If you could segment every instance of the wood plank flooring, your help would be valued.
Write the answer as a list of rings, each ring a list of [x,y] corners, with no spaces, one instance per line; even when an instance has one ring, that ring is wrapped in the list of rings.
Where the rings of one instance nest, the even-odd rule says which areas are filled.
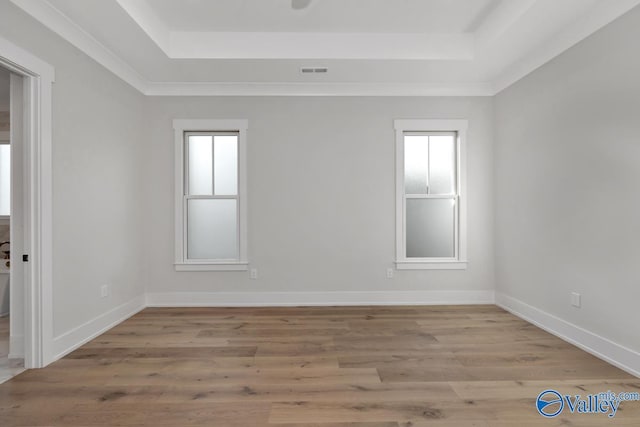
[[[0,426],[118,426],[367,427],[473,426],[480,427],[534,426],[640,426],[640,402],[623,402],[613,421],[600,414],[570,414],[567,410],[555,419],[545,419],[535,410],[535,399],[540,392],[551,387],[565,394],[585,394],[606,391],[640,391],[640,380],[584,352],[494,306],[437,306],[423,307],[209,308],[147,309],[46,368],[27,371],[0,386]]]

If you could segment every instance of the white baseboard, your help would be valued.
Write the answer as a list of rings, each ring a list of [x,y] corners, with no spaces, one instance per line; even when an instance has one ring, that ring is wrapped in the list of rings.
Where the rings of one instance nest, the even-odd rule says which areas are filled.
[[[145,299],[144,295],[140,295],[130,301],[119,306],[53,339],[53,361],[57,360],[120,323],[137,313],[145,308]]]
[[[496,304],[515,315],[568,342],[613,365],[635,376],[640,378],[640,353],[613,342],[605,338],[530,305],[504,294],[497,292],[495,296]]]
[[[341,306],[376,305],[437,305],[460,304],[494,304],[494,290],[481,290],[479,291],[405,291],[393,292],[389,291],[353,292],[344,291],[326,292],[185,292],[147,293],[146,302],[148,307],[239,307],[286,306]]]
[[[17,336],[13,335],[15,336],[10,336],[9,343],[9,350],[8,359],[24,359],[24,336],[22,335]]]

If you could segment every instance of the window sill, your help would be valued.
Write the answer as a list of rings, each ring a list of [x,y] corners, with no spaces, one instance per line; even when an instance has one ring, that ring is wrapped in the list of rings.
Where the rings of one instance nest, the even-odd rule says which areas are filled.
[[[226,263],[175,263],[174,266],[176,271],[248,271],[248,262],[228,262]]]
[[[419,261],[396,261],[396,269],[401,270],[467,270],[467,261],[435,261],[431,262]]]

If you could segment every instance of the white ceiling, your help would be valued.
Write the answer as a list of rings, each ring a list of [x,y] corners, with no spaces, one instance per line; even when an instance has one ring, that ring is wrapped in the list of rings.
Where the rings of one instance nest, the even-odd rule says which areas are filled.
[[[289,32],[388,33],[419,33],[458,32],[473,31],[478,19],[497,6],[499,0],[320,0],[312,1],[308,8],[301,10],[291,9],[291,0],[150,0],[146,2],[151,6],[157,16],[170,31]]]
[[[640,0],[314,0],[306,10],[292,10],[290,0],[10,0],[144,93],[156,95],[491,95],[514,82],[638,4]],[[299,69],[305,66],[327,66],[330,72],[320,75],[303,75]]]

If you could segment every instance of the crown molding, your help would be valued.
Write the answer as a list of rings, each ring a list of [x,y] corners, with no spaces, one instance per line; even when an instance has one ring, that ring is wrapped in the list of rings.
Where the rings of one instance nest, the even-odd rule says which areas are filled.
[[[70,43],[140,92],[144,92],[145,80],[132,67],[57,9],[47,1],[31,0],[10,0],[16,5],[52,31]]]
[[[640,4],[640,0],[619,0],[598,3],[594,8],[590,9],[586,16],[567,27],[551,40],[543,44],[520,60],[511,65],[493,81],[493,91],[496,95],[565,51]]]

